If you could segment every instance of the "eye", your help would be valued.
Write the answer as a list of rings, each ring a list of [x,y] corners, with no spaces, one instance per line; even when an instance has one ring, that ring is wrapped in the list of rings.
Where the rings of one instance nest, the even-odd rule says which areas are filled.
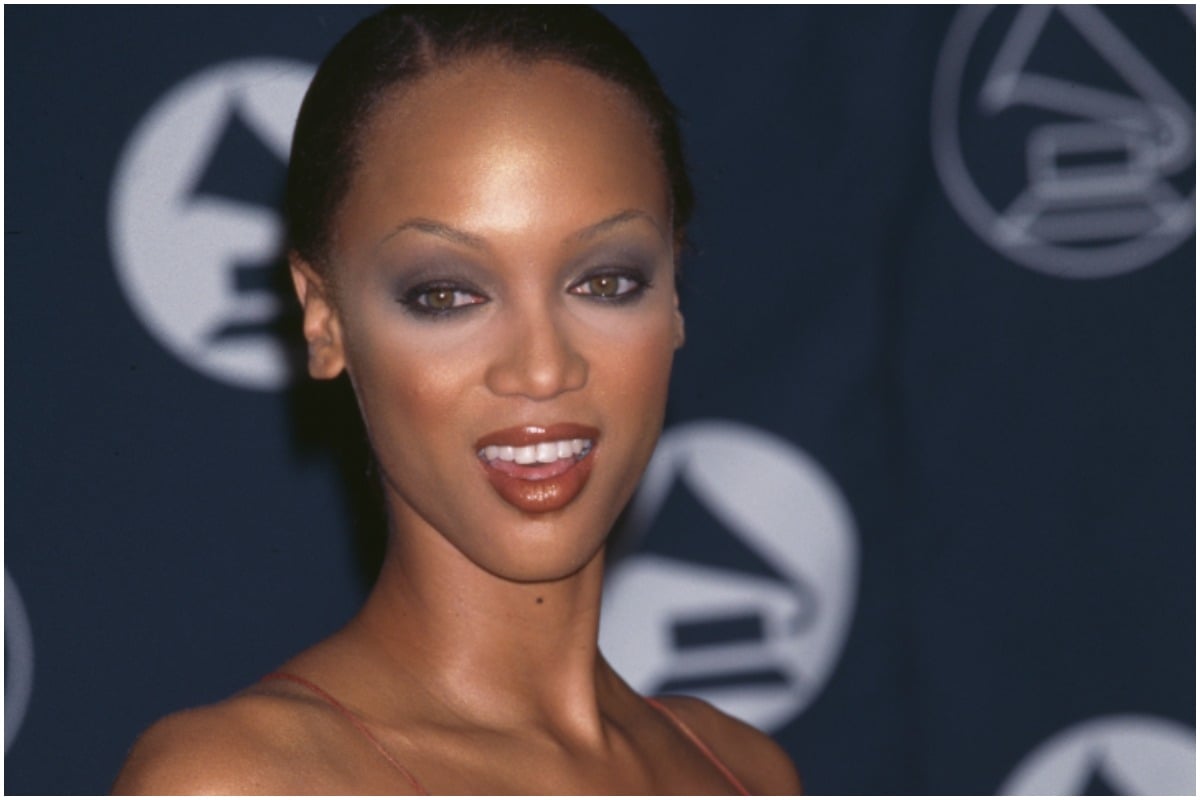
[[[591,275],[574,284],[569,291],[573,294],[609,301],[633,300],[651,285],[643,275],[635,271],[628,272],[609,272]]]
[[[455,285],[424,284],[411,289],[400,298],[400,302],[413,313],[435,316],[456,312],[469,307],[487,302],[486,298],[474,291]]]
[[[417,296],[417,303],[436,311],[442,311],[462,306],[474,304],[480,300],[474,295],[468,292],[443,288],[426,290]]]

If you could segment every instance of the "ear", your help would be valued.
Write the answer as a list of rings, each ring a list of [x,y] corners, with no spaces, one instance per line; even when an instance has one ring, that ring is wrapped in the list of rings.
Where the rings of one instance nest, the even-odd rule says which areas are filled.
[[[678,288],[680,281],[682,265],[681,261],[683,252],[687,244],[686,228],[677,228],[674,233],[674,248],[673,253],[674,259],[673,290],[675,347],[676,350],[682,348],[686,339],[684,318],[679,307],[679,297]]]
[[[679,306],[678,290],[674,291],[674,318],[673,322],[675,337],[675,349],[678,350],[684,345],[686,339],[685,332],[685,321]]]
[[[320,379],[331,379],[337,377],[345,367],[345,357],[341,325],[326,280],[308,263],[294,253],[289,256],[289,264],[294,285],[303,313],[303,333],[308,345],[308,368],[311,376]]]

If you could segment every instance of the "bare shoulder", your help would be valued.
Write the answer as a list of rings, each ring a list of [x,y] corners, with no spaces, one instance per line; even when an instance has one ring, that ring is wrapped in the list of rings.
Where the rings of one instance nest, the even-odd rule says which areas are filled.
[[[753,794],[792,795],[802,794],[801,782],[791,758],[773,739],[752,726],[722,712],[704,701],[692,697],[671,696],[658,699],[691,728]]]
[[[316,766],[310,758],[320,749],[320,727],[305,722],[320,710],[307,708],[305,703],[279,693],[248,691],[217,704],[175,713],[154,724],[135,743],[113,787],[113,794],[199,794],[204,795],[289,794],[306,786],[304,774]]]

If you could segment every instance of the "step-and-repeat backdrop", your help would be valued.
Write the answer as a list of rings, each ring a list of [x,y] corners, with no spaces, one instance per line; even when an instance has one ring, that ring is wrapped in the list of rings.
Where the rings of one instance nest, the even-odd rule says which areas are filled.
[[[690,340],[678,357],[667,431],[616,539],[602,629],[604,651],[641,691],[697,693],[778,737],[815,793],[1190,793],[1195,787],[1195,12],[1167,6],[998,8],[614,8],[607,11],[642,46],[682,110],[700,201],[682,295]],[[281,265],[279,199],[293,118],[315,63],[366,8],[9,8],[5,9],[5,773],[10,793],[103,793],[139,730],[168,711],[226,697],[344,622],[362,598],[380,551],[360,434],[344,386],[315,386],[296,371],[297,315]]]

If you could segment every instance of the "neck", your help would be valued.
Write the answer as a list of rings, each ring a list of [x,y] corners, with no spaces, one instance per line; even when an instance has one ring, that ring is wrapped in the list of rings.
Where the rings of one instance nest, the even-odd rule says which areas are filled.
[[[498,577],[474,563],[434,530],[419,523],[396,526],[377,584],[353,626],[373,643],[409,695],[417,684],[431,714],[497,728],[542,726],[589,735],[601,731],[601,697],[616,686],[618,680],[600,657],[597,644],[604,560],[602,548],[575,573],[552,581],[520,582]]]

